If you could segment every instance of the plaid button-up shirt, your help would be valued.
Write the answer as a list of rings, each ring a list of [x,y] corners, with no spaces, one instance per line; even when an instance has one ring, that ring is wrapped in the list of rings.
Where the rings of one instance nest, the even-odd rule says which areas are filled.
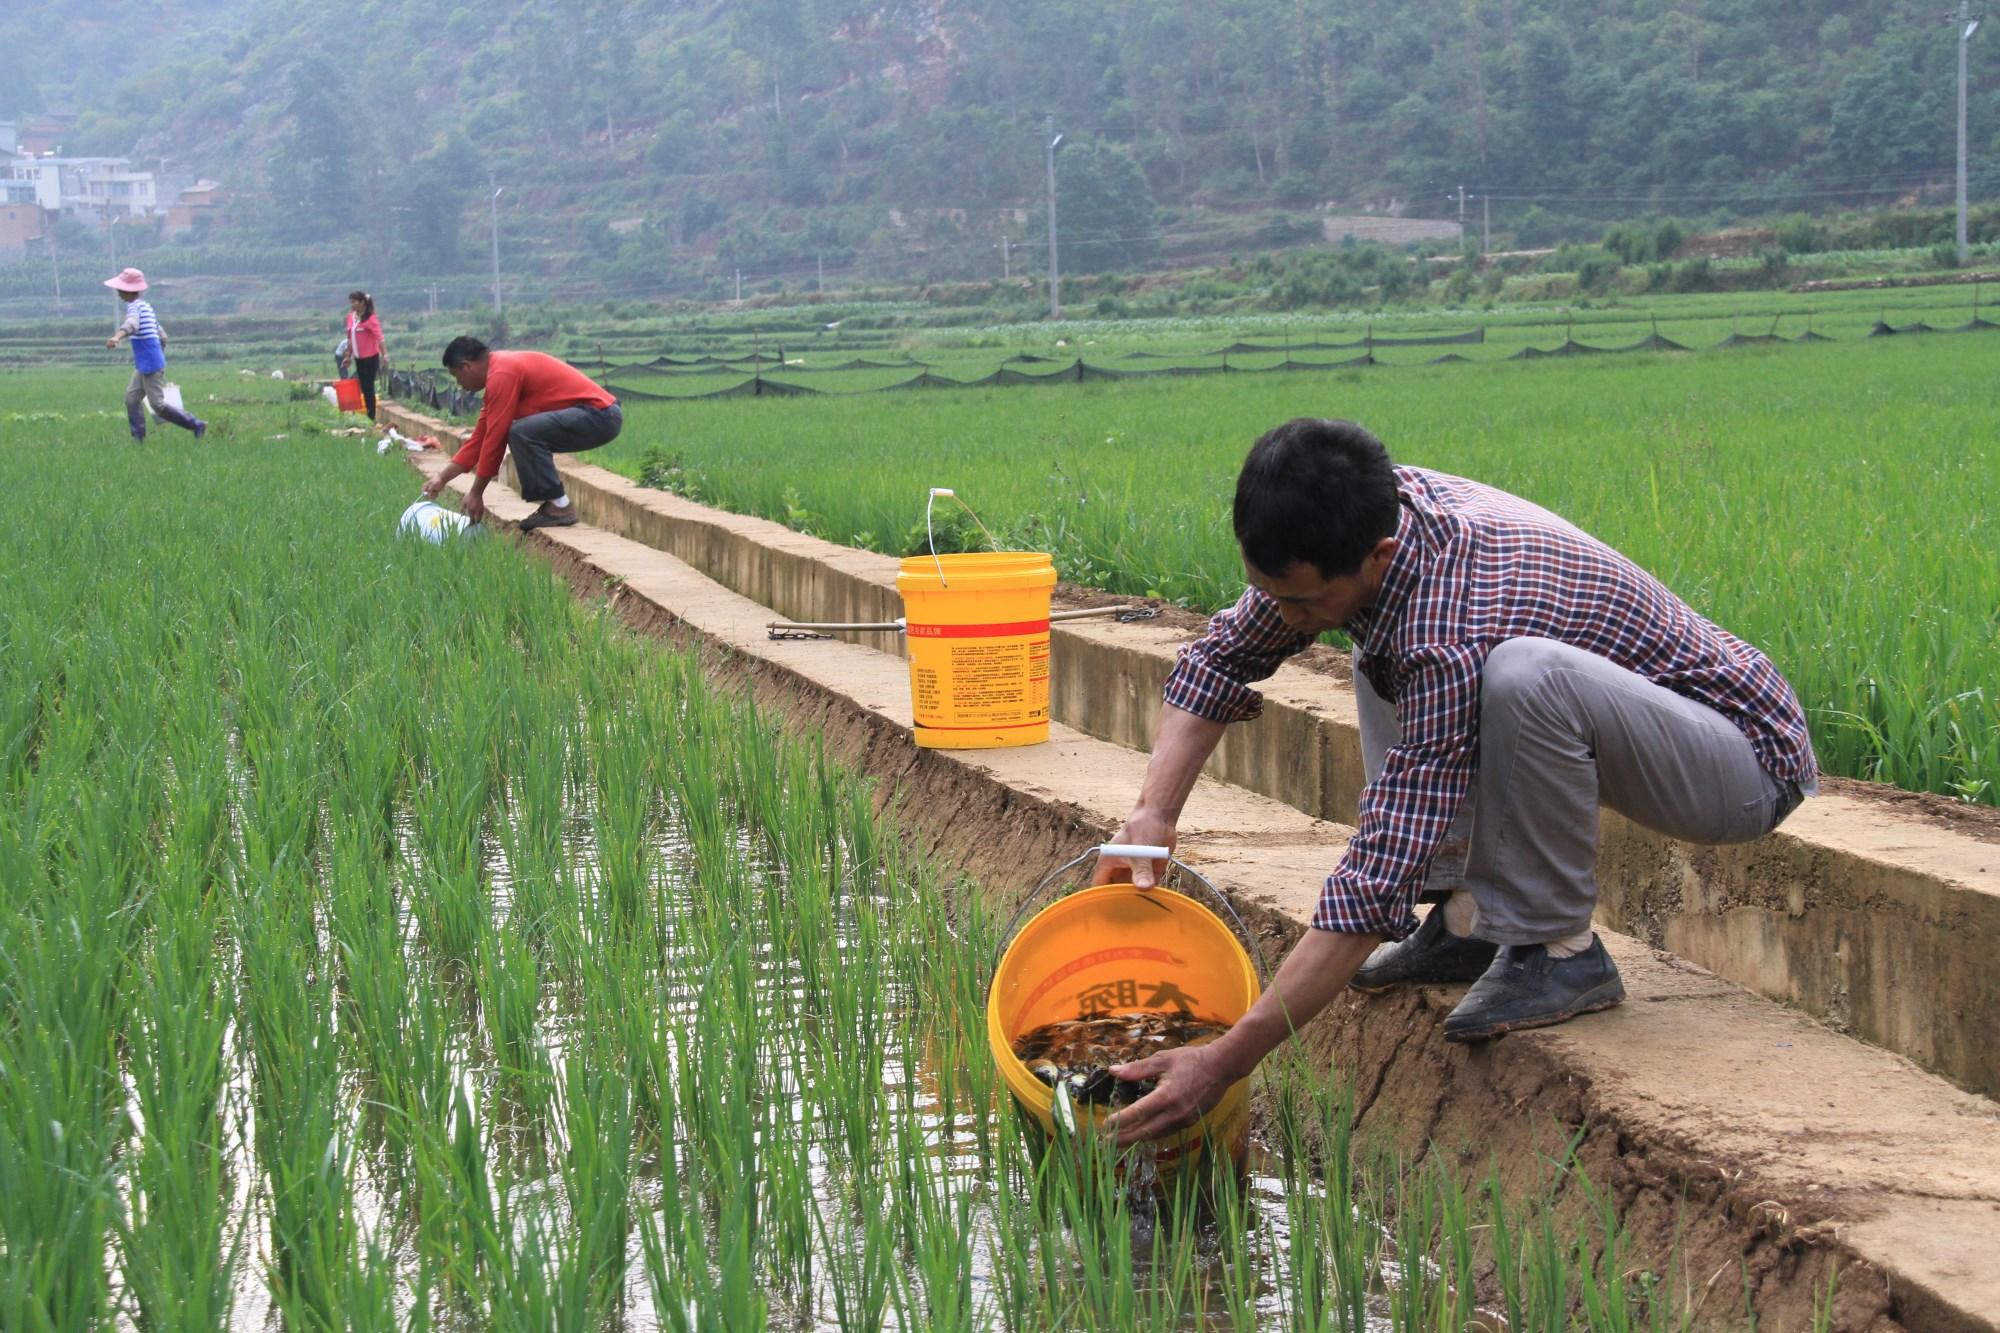
[[[1761,652],[1704,619],[1629,559],[1550,512],[1492,487],[1424,469],[1398,466],[1399,546],[1385,574],[1378,601],[1344,626],[1356,643],[1356,665],[1398,713],[1401,741],[1388,752],[1380,776],[1362,792],[1357,831],[1323,889],[1311,925],[1320,929],[1402,938],[1417,924],[1412,909],[1430,861],[1466,797],[1477,765],[1480,679],[1487,653],[1506,640],[1528,636],[1555,640],[1588,651],[1719,712],[1745,734],[1765,771],[1813,791],[1818,773],[1803,711],[1791,687]],[[1163,694],[1167,703],[1211,720],[1232,723],[1257,716],[1263,700],[1250,686],[1314,640],[1286,625],[1273,598],[1250,587],[1233,607],[1216,614],[1205,637],[1183,648]]]

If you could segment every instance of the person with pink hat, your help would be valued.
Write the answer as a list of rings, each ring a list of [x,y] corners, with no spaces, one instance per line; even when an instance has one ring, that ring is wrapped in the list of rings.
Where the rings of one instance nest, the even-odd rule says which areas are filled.
[[[121,340],[131,339],[135,370],[124,397],[132,438],[143,442],[147,432],[145,406],[149,403],[155,416],[192,432],[198,440],[206,433],[207,423],[170,404],[165,397],[165,336],[149,303],[140,297],[149,287],[140,269],[129,267],[103,284],[117,293],[126,304],[126,316],[115,334],[106,341],[107,348],[115,348]]]

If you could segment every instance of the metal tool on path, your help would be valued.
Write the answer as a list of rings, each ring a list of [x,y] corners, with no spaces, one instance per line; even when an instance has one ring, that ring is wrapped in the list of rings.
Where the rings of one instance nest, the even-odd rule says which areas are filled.
[[[868,622],[816,622],[772,621],[765,626],[770,640],[825,640],[837,633],[907,633],[907,620],[900,617],[892,621]],[[937,550],[934,522],[935,504],[941,498],[957,503],[972,520],[993,550],[1000,551],[1001,545],[972,508],[949,487],[933,486],[928,491],[925,522],[928,553],[940,587],[948,590],[951,585],[945,566],[945,556]],[[1114,616],[1123,624],[1157,618],[1158,609],[1130,604],[1115,604],[1101,607],[1054,611],[1048,617],[1052,623],[1095,617]]]
[[[873,622],[803,622],[775,621],[766,623],[768,637],[773,640],[830,640],[837,632],[862,632],[906,633],[906,620],[899,618],[893,621]],[[1155,608],[1128,603],[1051,612],[1049,619],[1053,624],[1089,618],[1113,616],[1122,624],[1155,619],[1160,612]]]

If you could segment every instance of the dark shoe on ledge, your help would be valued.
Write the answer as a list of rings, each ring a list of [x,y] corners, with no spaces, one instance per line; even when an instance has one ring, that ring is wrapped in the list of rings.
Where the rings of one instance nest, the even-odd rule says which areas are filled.
[[[550,527],[564,527],[577,525],[578,520],[573,504],[559,508],[544,503],[533,513],[519,523],[519,528],[524,531]]]
[[[1349,985],[1358,992],[1373,993],[1406,984],[1450,984],[1476,981],[1484,975],[1498,952],[1498,946],[1490,942],[1454,936],[1445,928],[1443,904],[1435,905],[1414,933],[1400,942],[1379,946],[1357,972]]]
[[[1594,936],[1589,950],[1561,961],[1551,958],[1544,944],[1503,947],[1486,973],[1479,979],[1443,1023],[1446,1040],[1465,1042],[1496,1036],[1508,1032],[1558,1024],[1575,1016],[1616,1006],[1626,997],[1621,978],[1600,939]]]

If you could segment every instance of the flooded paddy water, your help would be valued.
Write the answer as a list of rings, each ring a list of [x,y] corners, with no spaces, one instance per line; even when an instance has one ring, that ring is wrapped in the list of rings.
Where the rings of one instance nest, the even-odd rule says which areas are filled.
[[[1240,1174],[1222,1168],[1163,1194],[1144,1147],[1119,1155],[1092,1137],[1046,1142],[996,1080],[978,1019],[998,939],[977,891],[905,856],[861,788],[679,667],[668,707],[683,738],[736,741],[700,758],[673,747],[648,763],[687,766],[654,795],[615,806],[602,755],[568,755],[563,780],[495,775],[494,815],[457,844],[445,839],[423,797],[395,811],[377,870],[359,871],[324,805],[314,875],[332,895],[300,910],[285,994],[262,990],[266,924],[237,919],[238,1015],[224,1034],[217,1112],[231,1328],[292,1327],[366,1294],[383,1320],[404,1326],[657,1328],[1396,1328],[1394,1293],[1406,1282],[1382,1198],[1333,1199],[1295,1132],[1306,1119],[1345,1146],[1347,1120],[1333,1084],[1289,1089],[1293,1142],[1277,1124],[1253,1137]],[[258,1045],[268,1002],[333,1044],[313,1130],[324,1151],[305,1184],[282,1175],[290,1110]],[[1049,1025],[1020,1043],[1037,1062],[1069,1075],[1223,1030],[1195,1020],[1117,1015]],[[571,737],[639,753],[635,720],[584,717]],[[257,777],[236,767],[237,827],[252,819]],[[1439,1266],[1420,1257],[1416,1285],[1457,1306]],[[638,864],[610,870],[605,846],[622,845]],[[135,1141],[149,1138],[136,1097],[128,1106]],[[1342,1172],[1335,1188],[1377,1189]],[[114,1275],[114,1306],[131,1295]]]
[[[1000,1085],[980,1019],[998,938],[980,891],[907,847],[866,785],[705,676],[697,659],[632,637],[504,543],[433,546],[391,536],[408,487],[362,458],[318,458],[311,475],[380,509],[380,533],[327,545],[322,514],[260,493],[254,469],[196,479],[154,454],[94,456],[102,486],[75,489],[37,459],[0,453],[0,479],[63,531],[92,534],[87,561],[25,529],[0,533],[0,559],[19,572],[0,595],[0,1176],[0,1327],[152,1329],[1465,1328],[1486,1286],[1560,1271],[1542,1306],[1565,1318],[1582,1280],[1629,1287],[1621,1267],[1580,1273],[1575,1236],[1539,1215],[1515,1220],[1515,1261],[1484,1267],[1497,1215],[1436,1167],[1409,1174],[1351,1147],[1338,1077],[1274,1078],[1246,1177],[1219,1175],[1204,1206],[1150,1197],[1143,1154],[1120,1162],[1090,1135],[1039,1147]]]

